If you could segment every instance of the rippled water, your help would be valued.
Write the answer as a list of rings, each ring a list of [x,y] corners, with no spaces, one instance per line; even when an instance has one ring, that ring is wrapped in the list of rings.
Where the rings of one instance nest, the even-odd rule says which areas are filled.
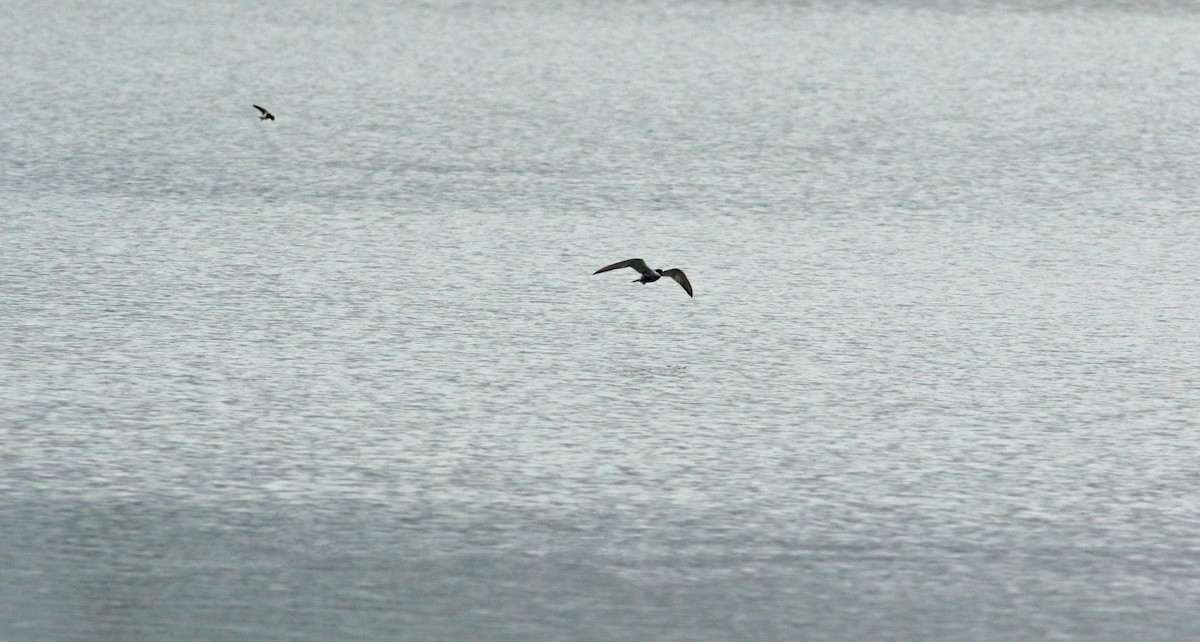
[[[20,0],[0,6],[0,165],[0,638],[7,640],[655,639],[998,639],[1179,640],[1200,637],[1200,471],[1197,465],[1200,338],[1196,79],[1200,78],[1200,16],[1189,3],[745,2],[248,3],[62,3],[55,8]],[[596,268],[632,256],[688,271],[695,299],[669,281],[637,286],[630,271],[591,275]],[[260,123],[251,103],[265,104],[278,120]]]

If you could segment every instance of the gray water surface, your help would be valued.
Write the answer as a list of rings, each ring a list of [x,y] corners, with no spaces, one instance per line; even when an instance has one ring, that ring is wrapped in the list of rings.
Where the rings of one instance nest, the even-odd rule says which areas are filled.
[[[780,2],[515,2],[107,3],[11,1],[0,8],[0,635],[5,640],[1032,640],[1182,640],[1200,637],[1200,308],[1198,304],[1200,15],[1190,3]],[[632,256],[688,272],[696,298],[669,281],[638,286],[631,270],[592,276],[594,269]],[[251,102],[265,105],[278,119],[260,123]]]

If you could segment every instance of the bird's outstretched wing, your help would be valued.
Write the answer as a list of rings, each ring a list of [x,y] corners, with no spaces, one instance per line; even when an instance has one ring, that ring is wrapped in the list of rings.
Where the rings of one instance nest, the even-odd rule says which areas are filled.
[[[260,111],[264,118],[268,118],[274,120],[273,115],[269,111],[262,107],[256,104],[252,105]]]
[[[694,297],[692,287],[683,271],[678,269],[672,268],[662,272],[663,275],[671,278],[681,285],[690,297]]]
[[[640,273],[646,273],[649,269],[645,261],[639,258],[633,258],[606,266],[593,273],[593,275],[621,268],[628,267],[634,269]]]

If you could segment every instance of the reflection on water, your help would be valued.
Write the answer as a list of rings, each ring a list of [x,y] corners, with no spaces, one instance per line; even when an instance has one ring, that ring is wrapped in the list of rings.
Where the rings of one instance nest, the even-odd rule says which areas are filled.
[[[134,15],[103,6],[14,4],[0,29],[12,45],[0,132],[14,150],[2,184],[0,452],[0,636],[6,640],[255,639],[1190,639],[1200,632],[1194,473],[1197,340],[1195,176],[1194,100],[1180,88],[1193,70],[1196,17],[1188,7],[1023,9],[1018,5],[686,5],[664,2],[617,9],[568,3],[492,6],[149,6]],[[698,298],[664,287],[600,287],[590,273],[616,256],[662,256],[688,273]],[[250,103],[269,105],[277,120],[260,123]]]

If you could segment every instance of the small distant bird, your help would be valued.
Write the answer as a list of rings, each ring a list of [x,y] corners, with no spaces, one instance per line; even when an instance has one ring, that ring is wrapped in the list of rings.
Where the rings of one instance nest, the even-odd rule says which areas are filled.
[[[269,111],[262,107],[256,104],[252,105],[261,113],[260,120],[274,120],[275,118]]]
[[[628,267],[637,271],[641,274],[640,278],[633,281],[644,284],[656,281],[663,277],[668,277],[680,284],[690,297],[694,296],[690,283],[682,270],[673,268],[668,270],[650,269],[642,258],[634,258],[609,265],[596,271],[594,275],[613,270]]]

